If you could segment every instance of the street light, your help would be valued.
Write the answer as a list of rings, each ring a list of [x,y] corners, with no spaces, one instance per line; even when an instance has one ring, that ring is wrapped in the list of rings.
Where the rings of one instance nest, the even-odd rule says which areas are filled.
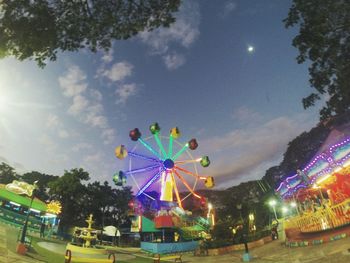
[[[273,199],[269,201],[269,205],[273,208],[275,219],[278,220],[277,217],[276,211],[275,207],[277,203],[276,200]]]
[[[22,231],[21,235],[20,242],[17,246],[17,253],[21,254],[25,254],[26,253],[25,240],[27,229],[29,218],[29,217],[31,210],[32,205],[34,198],[34,193],[36,189],[38,181],[33,182],[34,188],[31,195],[31,199],[29,207],[27,213],[24,225]]]
[[[287,214],[289,210],[287,206],[283,206],[282,208],[282,212],[284,215]]]

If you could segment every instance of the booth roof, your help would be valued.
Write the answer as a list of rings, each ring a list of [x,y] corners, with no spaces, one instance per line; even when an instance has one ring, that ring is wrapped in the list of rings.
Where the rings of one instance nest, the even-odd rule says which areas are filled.
[[[0,184],[0,198],[5,200],[14,202],[19,204],[23,206],[28,208],[30,206],[31,198],[27,196],[23,195],[19,195],[10,191],[7,190],[3,184]],[[43,202],[40,200],[36,198],[34,198],[31,208],[38,210],[42,212],[46,212],[47,208],[47,205]]]

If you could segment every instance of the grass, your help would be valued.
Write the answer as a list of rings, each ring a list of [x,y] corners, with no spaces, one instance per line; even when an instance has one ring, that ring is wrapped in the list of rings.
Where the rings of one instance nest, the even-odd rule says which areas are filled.
[[[32,237],[32,247],[34,251],[42,257],[43,257],[46,262],[53,263],[63,263],[64,261],[64,255],[57,253],[52,252],[43,248],[38,245],[38,242],[42,241],[42,239],[36,237]],[[54,241],[50,240],[50,242],[52,242]],[[54,242],[55,243],[60,243],[58,242]]]
[[[32,239],[31,247],[27,253],[28,257],[38,260],[42,262],[55,263],[64,263],[64,255],[59,253],[55,253],[45,249],[39,246],[38,242],[44,241],[38,237],[29,235]],[[6,226],[7,236],[7,246],[12,252],[16,253],[17,242],[17,238],[19,233],[19,229],[12,227]],[[133,259],[126,261],[122,261],[118,260],[118,252],[116,255],[116,262],[121,263],[149,263],[154,261],[149,258],[137,257]],[[60,243],[65,243],[58,240],[48,240],[49,242]]]
[[[27,255],[28,257],[36,259],[44,262],[55,263],[63,263],[64,261],[64,255],[57,254],[42,248],[37,244],[38,242],[42,241],[40,238],[34,237],[29,234],[28,235],[31,239],[32,237],[32,247],[28,250]],[[17,238],[19,233],[19,229],[12,227],[6,227],[7,235],[7,246],[12,252],[16,253],[17,242]]]

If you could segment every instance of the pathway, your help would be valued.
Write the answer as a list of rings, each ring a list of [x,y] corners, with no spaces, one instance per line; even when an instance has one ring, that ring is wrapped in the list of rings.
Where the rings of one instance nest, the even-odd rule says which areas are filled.
[[[22,256],[17,254],[13,252],[7,247],[8,243],[7,241],[7,237],[10,233],[7,233],[7,229],[4,225],[0,224],[0,263],[37,263],[41,261],[39,261],[26,256]]]

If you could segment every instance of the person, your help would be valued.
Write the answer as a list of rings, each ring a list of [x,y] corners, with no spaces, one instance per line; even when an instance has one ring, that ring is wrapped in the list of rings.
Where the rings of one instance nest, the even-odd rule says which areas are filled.
[[[271,230],[271,234],[272,240],[278,239],[278,223],[279,222],[275,221],[272,223]]]
[[[45,232],[45,226],[46,228],[45,222],[42,222],[40,228],[40,237],[43,238],[44,238]]]

